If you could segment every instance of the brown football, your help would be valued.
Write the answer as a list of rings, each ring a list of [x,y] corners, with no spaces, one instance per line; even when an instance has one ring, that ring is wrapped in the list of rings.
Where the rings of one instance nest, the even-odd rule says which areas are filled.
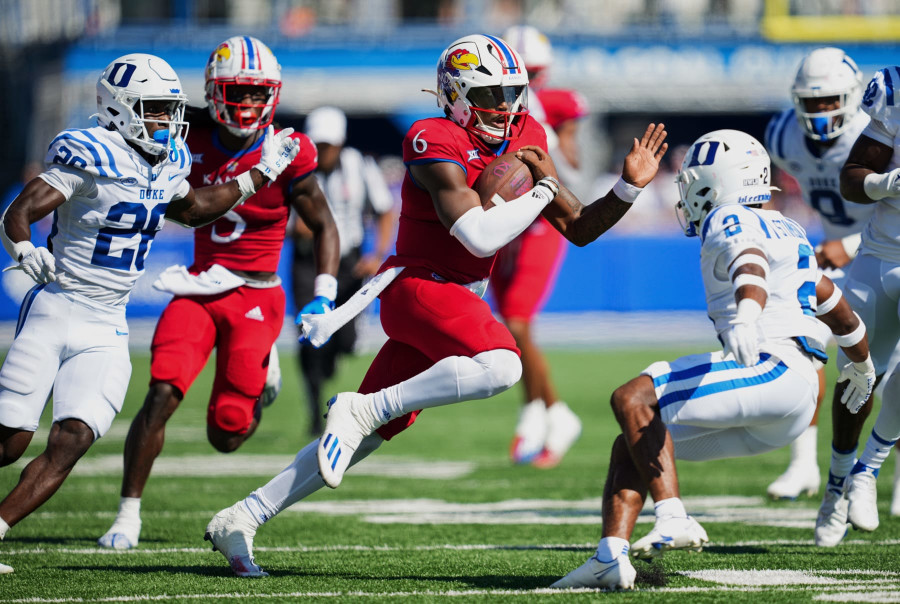
[[[472,187],[479,195],[484,209],[488,209],[499,203],[503,203],[521,196],[533,187],[533,180],[529,168],[515,156],[515,152],[510,152],[499,156],[490,163],[479,176]]]

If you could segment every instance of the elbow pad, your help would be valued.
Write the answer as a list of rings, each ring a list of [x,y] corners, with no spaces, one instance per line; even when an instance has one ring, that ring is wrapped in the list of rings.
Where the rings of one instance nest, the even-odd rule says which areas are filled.
[[[537,217],[540,213],[555,197],[555,193],[550,186],[544,185],[542,179],[539,184],[523,195],[504,204],[495,206],[485,211],[480,207],[474,207],[458,218],[449,231],[451,235],[459,240],[468,251],[477,257],[482,258],[491,256],[525,230]]]

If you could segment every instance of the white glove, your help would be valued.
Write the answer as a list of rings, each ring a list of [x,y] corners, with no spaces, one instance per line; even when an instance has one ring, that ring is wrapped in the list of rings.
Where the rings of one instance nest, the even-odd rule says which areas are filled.
[[[723,335],[724,343],[724,351],[726,354],[733,354],[736,361],[740,364],[748,367],[753,366],[759,361],[758,338],[757,328],[755,323],[747,323],[732,321],[731,326]]]
[[[875,369],[870,357],[866,357],[865,361],[857,363],[851,362],[843,366],[837,382],[848,382],[841,399],[841,403],[847,407],[851,414],[856,414],[870,397],[876,380]]]
[[[252,167],[257,169],[270,180],[274,181],[294,159],[299,152],[299,144],[297,140],[289,137],[294,132],[294,128],[285,128],[275,135],[273,126],[269,125],[266,130],[265,137],[262,144],[260,163]]]
[[[276,345],[273,343],[270,353],[268,369],[264,388],[262,393],[259,398],[262,405],[266,407],[272,404],[282,389],[282,377]]]
[[[869,198],[875,200],[880,200],[889,197],[896,197],[900,196],[900,168],[897,168],[887,173],[873,173],[866,176],[864,180],[864,191]]]
[[[55,259],[51,252],[45,247],[36,247],[22,258],[20,265],[23,272],[39,284],[43,284],[56,281],[55,268]]]

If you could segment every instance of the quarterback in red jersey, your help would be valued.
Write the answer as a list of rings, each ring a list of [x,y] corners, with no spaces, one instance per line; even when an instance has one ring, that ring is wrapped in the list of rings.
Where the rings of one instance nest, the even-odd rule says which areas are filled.
[[[314,173],[317,163],[316,148],[304,134],[294,133],[301,151],[278,178],[216,221],[195,231],[194,262],[190,268],[170,267],[153,286],[175,295],[161,316],[153,338],[150,388],[142,408],[134,418],[125,444],[124,471],[119,514],[109,531],[99,539],[99,545],[123,550],[137,546],[140,532],[140,499],[154,461],[162,449],[166,424],[216,347],[216,372],[207,412],[207,438],[218,451],[229,452],[238,448],[256,429],[265,400],[263,394],[275,342],[284,322],[285,295],[276,271],[292,206],[314,233],[318,273],[314,298],[302,312],[324,312],[333,308],[339,252],[338,232]],[[210,118],[194,118],[193,169],[188,181],[195,186],[227,182],[258,161],[264,132],[271,126],[281,87],[280,68],[272,51],[254,37],[240,36],[227,39],[212,52],[206,68],[206,96]]]
[[[653,178],[666,148],[664,126],[651,124],[626,157],[623,180],[605,197],[586,207],[557,182],[542,127],[527,114],[527,76],[520,57],[502,40],[494,36],[470,35],[451,44],[438,60],[436,96],[445,116],[416,121],[403,141],[404,160],[408,169],[403,185],[396,255],[386,260],[379,275],[356,295],[365,295],[377,280],[381,291],[381,321],[389,339],[377,354],[357,393],[340,393],[330,401],[324,435],[301,450],[290,465],[267,484],[213,517],[205,533],[238,576],[261,576],[265,574],[252,558],[252,540],[258,527],[284,509],[326,485],[335,489],[340,483],[345,470],[374,451],[383,442],[410,426],[421,409],[492,396],[514,385],[522,373],[516,341],[481,298],[497,250],[517,236],[541,213],[566,237],[580,246],[591,242],[623,216],[642,187]],[[471,186],[485,166],[501,153],[518,150],[520,158],[531,168],[536,185],[523,195],[485,210]]]

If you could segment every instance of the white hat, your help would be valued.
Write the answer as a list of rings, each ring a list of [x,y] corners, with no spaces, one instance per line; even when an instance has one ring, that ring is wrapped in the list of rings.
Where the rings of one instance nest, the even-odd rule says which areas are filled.
[[[305,132],[314,143],[325,143],[337,146],[342,146],[346,138],[346,116],[340,109],[325,106],[315,109],[308,115],[305,124]]]

